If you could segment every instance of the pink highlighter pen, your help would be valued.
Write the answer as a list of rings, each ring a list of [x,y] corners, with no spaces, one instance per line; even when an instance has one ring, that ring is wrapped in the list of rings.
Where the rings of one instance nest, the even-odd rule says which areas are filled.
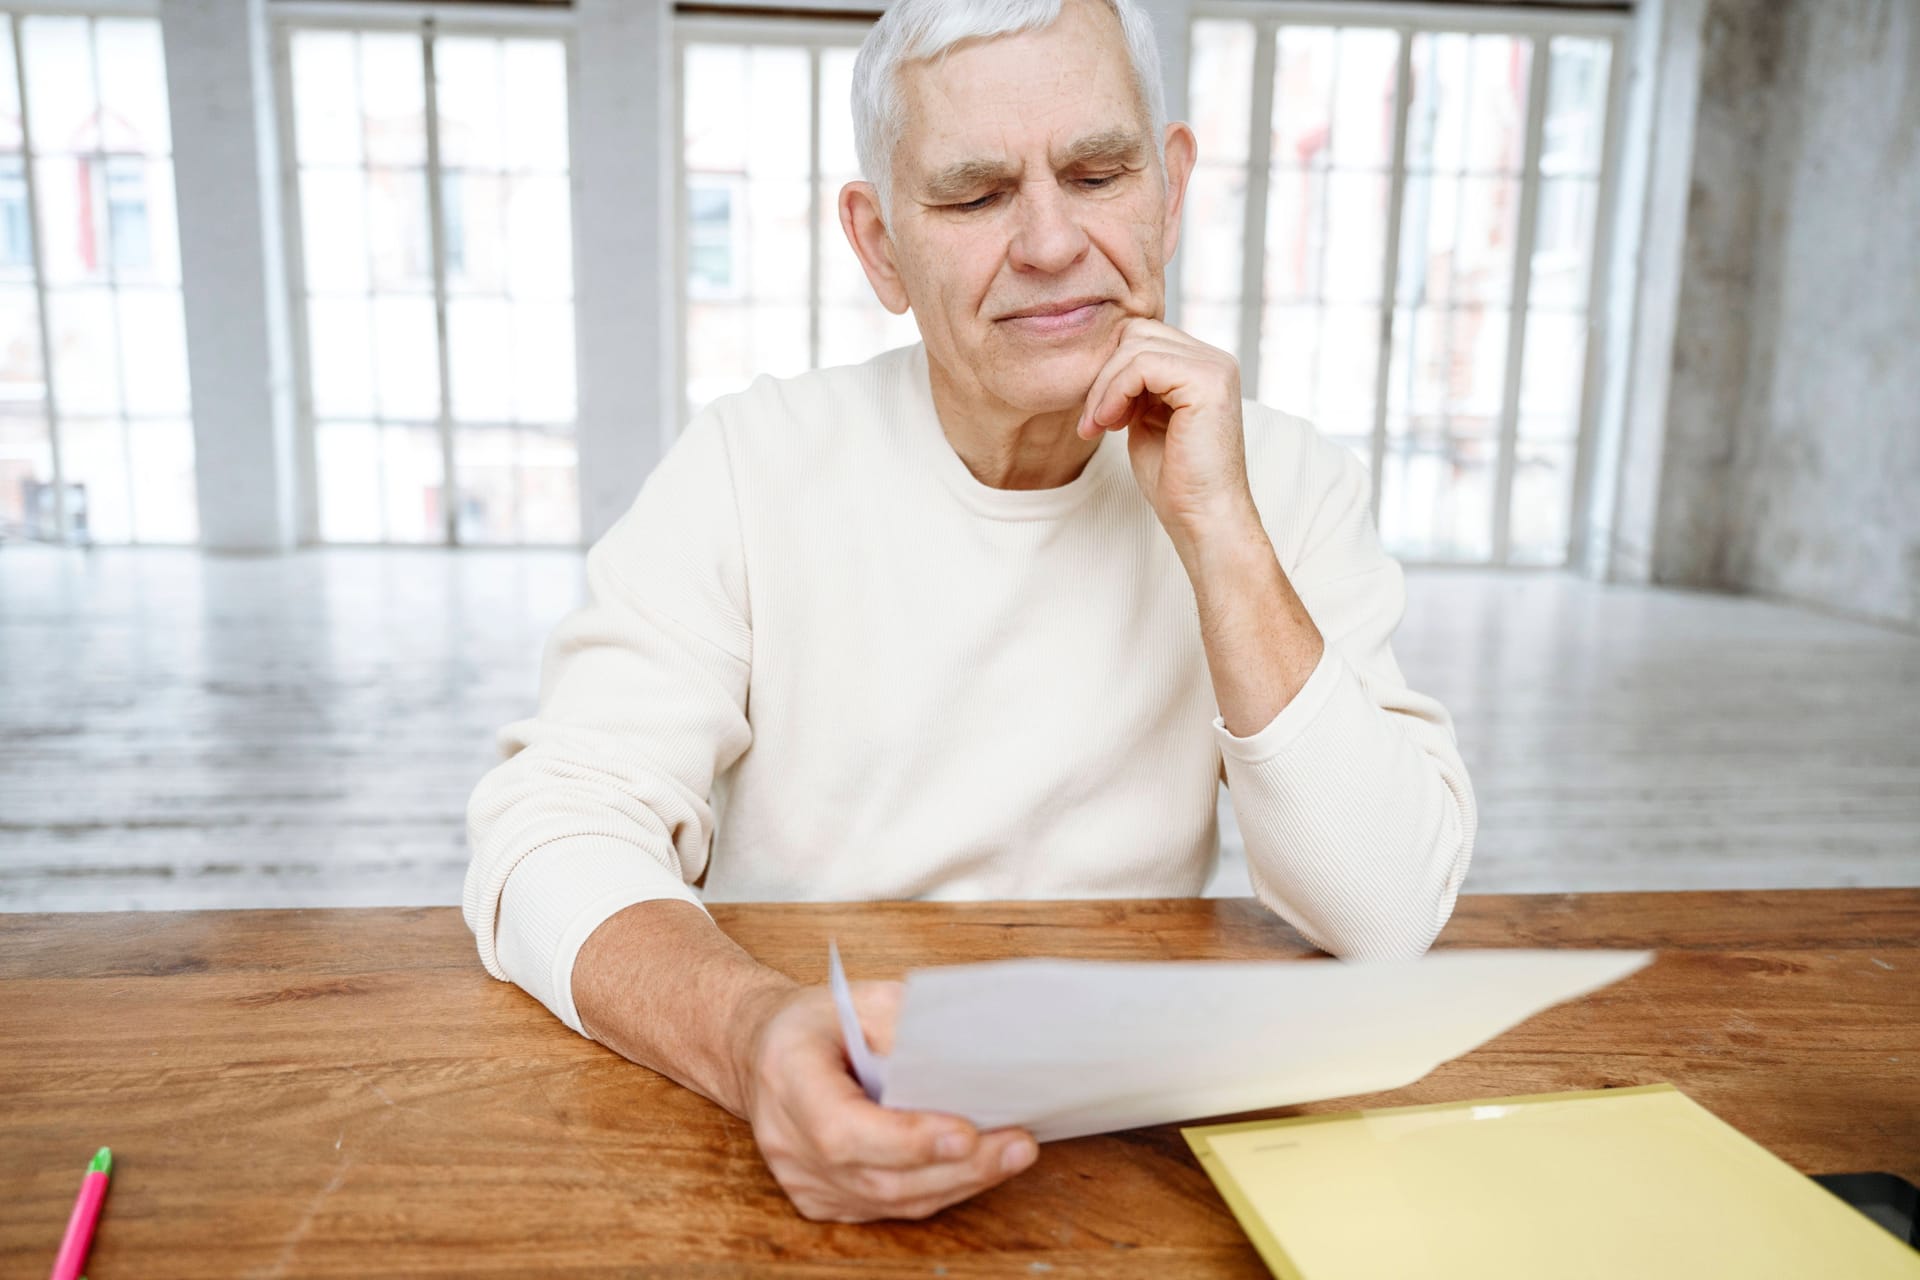
[[[90,1163],[74,1205],[64,1238],[50,1274],[50,1280],[80,1280],[89,1251],[95,1227],[107,1189],[111,1159],[110,1149],[102,1146]]]

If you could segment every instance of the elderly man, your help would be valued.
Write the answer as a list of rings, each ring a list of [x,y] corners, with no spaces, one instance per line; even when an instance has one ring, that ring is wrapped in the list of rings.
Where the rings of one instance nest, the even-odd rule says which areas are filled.
[[[705,900],[1162,896],[1198,894],[1217,859],[1217,780],[1228,782],[1258,896],[1317,945],[1341,957],[1419,954],[1447,920],[1470,855],[1476,808],[1444,708],[1407,688],[1388,645],[1404,606],[1403,575],[1375,538],[1365,469],[1302,422],[1241,399],[1235,359],[1164,324],[1164,278],[1197,145],[1186,125],[1165,123],[1152,30],[1132,0],[898,0],[865,41],[854,74],[855,131],[866,177],[840,193],[841,225],[882,303],[913,314],[924,341],[854,366],[756,383],[699,414],[587,560],[591,600],[559,626],[545,657],[539,714],[501,731],[504,756],[472,795],[465,911],[489,973],[518,982],[570,1026],[747,1118],[772,1172],[804,1215],[839,1220],[924,1216],[1016,1173],[1036,1158],[1030,1134],[872,1106],[849,1074],[828,995],[761,966],[715,927]],[[861,1018],[885,1049],[898,987],[860,983]]]

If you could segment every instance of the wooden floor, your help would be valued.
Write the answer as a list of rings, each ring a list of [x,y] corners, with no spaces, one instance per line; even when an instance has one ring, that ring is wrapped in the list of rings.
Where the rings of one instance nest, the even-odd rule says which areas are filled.
[[[39,910],[455,903],[465,865],[464,804],[493,755],[493,731],[532,709],[542,642],[582,589],[579,556],[562,552],[317,551],[272,558],[217,558],[163,549],[82,552],[0,547],[0,910]],[[1476,785],[1483,818],[1469,892],[1920,885],[1920,638],[1754,600],[1592,585],[1563,575],[1415,570],[1397,651],[1411,682],[1449,705]],[[1247,892],[1228,807],[1226,853],[1214,892]]]

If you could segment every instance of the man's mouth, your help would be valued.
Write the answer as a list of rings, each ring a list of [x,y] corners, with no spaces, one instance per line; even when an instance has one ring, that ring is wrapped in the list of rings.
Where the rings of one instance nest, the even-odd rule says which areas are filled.
[[[1049,337],[1077,334],[1091,327],[1107,304],[1104,298],[1074,298],[1028,308],[1001,318],[999,322],[1027,335]]]

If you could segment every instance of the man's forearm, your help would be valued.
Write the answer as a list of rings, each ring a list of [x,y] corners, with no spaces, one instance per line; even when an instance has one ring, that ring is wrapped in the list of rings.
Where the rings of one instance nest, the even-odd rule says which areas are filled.
[[[749,1041],[755,1027],[798,988],[791,979],[759,963],[722,932],[700,908],[683,900],[645,901],[621,910],[598,927],[578,952],[572,976],[574,1002],[585,1031],[615,1051],[702,1094],[737,1115],[745,1115]]]
[[[1324,650],[1324,640],[1281,567],[1256,512],[1222,522],[1213,532],[1196,538],[1181,552],[1195,593],[1204,647],[1220,713],[1228,731],[1238,737],[1249,737],[1270,723],[1292,700],[1312,674]]]

